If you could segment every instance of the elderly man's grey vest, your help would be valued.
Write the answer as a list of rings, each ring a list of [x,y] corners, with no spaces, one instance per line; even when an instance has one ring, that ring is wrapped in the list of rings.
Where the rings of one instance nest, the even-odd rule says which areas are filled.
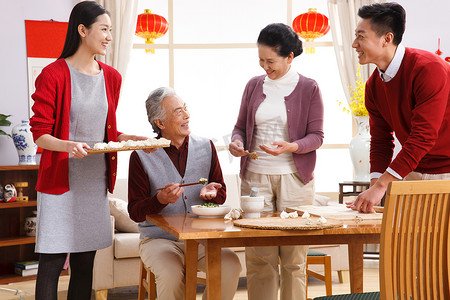
[[[153,196],[158,192],[153,189],[165,186],[170,183],[185,183],[198,182],[201,177],[209,179],[212,153],[210,141],[207,139],[190,135],[188,146],[188,154],[186,168],[184,177],[181,177],[178,171],[173,164],[166,152],[161,148],[154,152],[147,154],[141,150],[136,151],[147,174],[152,191],[150,196]],[[174,203],[168,204],[161,212],[161,214],[186,213],[192,212],[191,205],[203,204],[205,200],[199,199],[200,191],[204,186],[200,184],[184,187],[184,192],[180,198]],[[172,235],[147,221],[138,224],[141,234],[141,238],[146,237],[176,240]]]

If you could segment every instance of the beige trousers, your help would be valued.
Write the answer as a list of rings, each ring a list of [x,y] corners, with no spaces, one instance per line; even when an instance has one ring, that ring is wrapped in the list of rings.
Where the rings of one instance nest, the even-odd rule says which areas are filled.
[[[157,298],[160,300],[179,300],[184,299],[185,291],[184,255],[185,247],[184,243],[179,241],[178,242],[164,239],[156,239],[146,238],[141,240],[139,246],[140,256],[144,263],[155,275],[157,290]],[[222,250],[222,271],[221,275],[222,299],[227,300],[233,299],[238,284],[241,267],[238,256],[232,250],[224,248]],[[205,247],[199,244],[198,257],[198,270],[206,272],[205,255]],[[203,299],[206,300],[206,293],[203,293]]]
[[[410,180],[408,181],[419,180],[450,180],[450,173],[436,174],[429,174],[416,172],[412,172],[405,176],[404,180]]]
[[[270,300],[278,298],[278,289],[280,286],[280,300],[306,300],[306,262],[308,246],[276,246],[272,247],[246,247],[247,278],[248,300]],[[242,195],[249,195],[251,187],[257,187],[260,195],[265,197],[265,202],[264,211],[283,211],[287,206],[310,205],[313,203],[314,195],[314,180],[304,185],[300,179],[298,173],[287,174],[283,175],[265,175],[246,171],[243,178],[241,186]],[[278,261],[280,261],[280,267],[278,267]]]

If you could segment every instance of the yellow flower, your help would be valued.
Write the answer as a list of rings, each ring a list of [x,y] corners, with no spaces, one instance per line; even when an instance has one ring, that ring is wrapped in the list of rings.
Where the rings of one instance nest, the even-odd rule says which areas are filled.
[[[365,106],[365,83],[362,78],[361,75],[360,70],[360,66],[358,66],[357,70],[357,74],[356,87],[354,88],[350,88],[350,90],[351,98],[350,96],[351,101],[349,105],[351,113],[355,116],[367,116],[368,112]]]
[[[365,106],[365,83],[361,77],[360,68],[359,64],[357,70],[356,76],[357,74],[357,79],[355,83],[355,88],[349,87],[351,98],[350,96],[351,101],[349,105],[349,110],[346,106],[342,108],[343,112],[351,113],[355,116],[368,116],[368,112]],[[341,106],[343,102],[337,100],[339,106]]]

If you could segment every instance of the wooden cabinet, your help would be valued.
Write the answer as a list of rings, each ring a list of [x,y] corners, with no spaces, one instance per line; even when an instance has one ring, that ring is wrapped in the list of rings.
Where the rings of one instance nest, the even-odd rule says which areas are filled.
[[[36,276],[21,277],[14,274],[14,262],[18,261],[33,260],[38,260],[38,254],[34,253],[35,237],[26,236],[24,232],[24,224],[25,218],[32,215],[32,211],[36,210],[37,200],[37,193],[35,189],[39,165],[17,165],[15,166],[0,166],[0,183],[3,187],[7,184],[17,182],[28,182],[28,188],[23,188],[24,195],[28,196],[29,200],[25,202],[0,203],[0,284],[10,283],[11,282],[34,279]]]

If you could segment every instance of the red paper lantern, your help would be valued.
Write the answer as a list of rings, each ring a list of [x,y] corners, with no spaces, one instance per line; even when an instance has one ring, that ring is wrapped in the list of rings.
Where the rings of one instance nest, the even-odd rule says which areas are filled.
[[[314,39],[319,38],[323,36],[329,32],[330,28],[327,17],[323,14],[317,13],[317,9],[313,8],[310,8],[307,13],[302,14],[296,17],[293,22],[292,26],[294,30],[298,35],[306,40],[306,42],[313,42]],[[306,53],[315,53],[314,47],[306,47]]]
[[[143,14],[138,15],[135,35],[139,37],[144,38],[146,44],[154,44],[154,40],[161,37],[167,33],[168,29],[168,24],[167,20],[163,17],[159,15],[151,13],[151,10],[145,9]],[[146,52],[154,53],[155,49],[146,49]]]

